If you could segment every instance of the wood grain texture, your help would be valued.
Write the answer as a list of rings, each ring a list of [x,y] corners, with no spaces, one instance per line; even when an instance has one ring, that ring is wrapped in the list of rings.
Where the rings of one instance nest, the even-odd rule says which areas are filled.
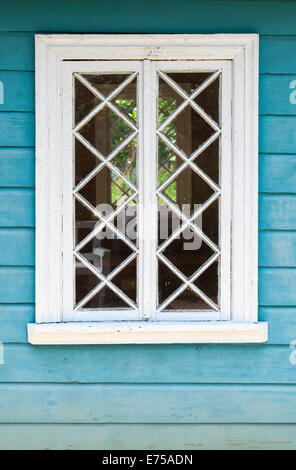
[[[259,268],[259,305],[264,306],[296,306],[296,268]]]
[[[296,199],[296,195],[268,195],[264,194],[259,197],[259,229],[264,230],[272,229],[273,230],[296,230],[296,213],[295,209]]]
[[[0,424],[0,449],[7,450],[104,450],[164,450],[219,450],[223,449],[232,450],[296,450],[296,425],[292,424],[167,424],[123,424]]]
[[[33,187],[35,184],[35,153],[33,148],[0,148],[0,186],[5,187]]]
[[[296,267],[296,232],[274,231],[264,231],[259,233],[259,266],[264,267]]]
[[[35,282],[34,275],[34,268],[28,267],[0,267],[0,303],[33,303],[35,299],[34,298],[34,286]]]
[[[35,310],[34,305],[28,305],[24,304],[16,305],[18,304],[8,305],[0,304],[0,341],[5,342],[20,342],[27,343],[27,323],[34,322]]]
[[[4,89],[4,102],[0,104],[0,111],[17,111],[30,112],[34,111],[34,73],[32,72],[4,71],[0,71],[0,81],[2,82]]]
[[[27,343],[27,323],[34,322],[34,305],[18,305],[14,304],[6,305],[1,304],[0,307],[0,340],[7,343]],[[259,307],[259,321],[269,322],[269,335],[268,344],[282,345],[289,345],[292,340],[296,338],[296,307]],[[90,346],[90,351],[100,351],[102,354],[109,347]],[[67,352],[67,347],[56,347],[57,353],[57,361],[60,353],[62,358],[64,351]],[[45,348],[40,351],[51,351],[51,348]],[[133,346],[125,346],[123,351],[127,350]],[[136,346],[136,351],[139,351],[140,347]],[[153,351],[151,345],[149,351]],[[93,366],[96,372],[96,364]],[[110,369],[113,370],[113,363]],[[165,369],[162,368],[162,375]],[[35,351],[39,351],[37,347]],[[193,348],[197,347],[196,344]],[[92,367],[90,363],[90,369]]]
[[[1,381],[6,382],[24,383],[28,382],[87,383],[204,383],[219,384],[223,383],[250,384],[296,384],[296,366],[291,364],[289,360],[292,351],[288,345],[277,346],[265,345],[151,345],[135,345],[75,346],[34,346],[23,344],[5,344],[4,352],[5,362],[1,366]],[[289,341],[296,339],[291,330]],[[14,320],[18,321],[15,314]]]
[[[0,253],[0,265],[24,266],[30,266],[34,265],[35,259],[35,234],[33,229],[29,229],[19,228],[15,229],[7,228],[0,228],[0,244],[1,248]]]
[[[116,384],[79,384],[75,385],[53,384],[0,384],[1,403],[0,414],[0,422],[7,423],[157,423],[295,423],[296,418],[295,385],[238,385],[152,384]]]
[[[295,92],[295,85],[296,75],[294,70],[294,75],[260,75],[259,82],[259,113],[269,115],[296,115]],[[292,85],[292,88],[289,86]]]
[[[0,226],[5,227],[13,226],[22,227],[32,227],[35,225],[34,202],[34,190],[30,189],[0,189]]]
[[[267,193],[296,193],[296,155],[279,155],[261,154],[259,157],[259,191]]]
[[[35,142],[35,134],[34,113],[7,112],[0,113],[0,147],[33,147]]]
[[[155,0],[139,3],[135,0],[127,0],[124,4],[119,0],[111,0],[106,3],[95,4],[90,0],[85,0],[82,9],[80,0],[72,0],[70,11],[66,8],[66,4],[57,0],[51,1],[51,8],[45,3],[33,0],[28,4],[14,0],[8,6],[3,5],[2,22],[7,31],[36,31],[75,32],[82,33],[86,32],[119,33],[129,32],[158,33],[246,33],[257,32],[263,34],[296,34],[296,29],[294,20],[296,11],[294,2],[285,2],[284,7],[282,2],[278,1],[269,2],[255,1],[250,2],[246,1],[216,0],[209,2],[185,0],[181,4],[176,0],[164,0],[161,4]],[[17,8],[18,15],[11,14]]]
[[[261,116],[259,122],[259,151],[262,153],[275,153],[279,154],[284,153],[296,154],[296,117],[292,116]]]

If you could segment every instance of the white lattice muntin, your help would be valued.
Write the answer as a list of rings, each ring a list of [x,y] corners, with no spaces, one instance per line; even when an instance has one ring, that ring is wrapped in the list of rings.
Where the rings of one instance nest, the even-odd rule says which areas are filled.
[[[267,323],[257,323],[257,121],[258,37],[253,35],[40,35],[36,37],[36,149],[37,153],[36,176],[36,324],[28,325],[29,341],[35,344],[123,343],[224,342],[261,342],[267,340]],[[189,276],[166,255],[166,251],[182,232],[190,229],[212,253]],[[110,272],[104,274],[100,262],[93,263],[85,249],[102,230],[107,229],[130,250],[130,254]],[[194,212],[184,213],[170,197],[168,188],[181,178],[188,170],[211,189],[211,196],[202,202]],[[166,131],[188,108],[211,128],[211,135],[196,148],[186,151]],[[114,115],[113,132],[118,132],[117,121],[122,122],[129,130],[128,135],[118,136],[120,143],[108,153],[100,151],[84,134],[84,128],[106,108]],[[111,213],[104,215],[91,200],[83,196],[86,187],[103,171],[110,174],[110,183],[114,189],[113,208]],[[131,203],[138,204],[137,218],[138,238],[135,243],[114,223],[119,213]],[[98,103],[73,125],[73,92],[77,80]],[[136,259],[138,272],[136,301],[114,283],[115,276]],[[93,156],[97,164],[74,184],[74,140]],[[159,244],[157,239],[159,200],[180,222],[180,226]],[[136,122],[117,105],[114,99],[137,79],[137,117]],[[127,307],[119,309],[89,309],[86,304],[107,286]],[[98,221],[83,238],[75,241],[75,200]],[[219,123],[199,103],[199,96],[217,80],[219,84]],[[219,142],[219,181],[214,180],[199,164],[198,158],[204,155],[209,146]],[[157,272],[160,262],[180,283],[168,297],[159,302]],[[83,298],[75,301],[75,264],[92,274],[97,283]],[[218,296],[214,300],[198,285],[198,281],[214,264],[219,266],[219,281]],[[219,233],[218,242],[197,223],[197,219],[204,216],[215,203],[219,208]],[[157,120],[158,80],[177,97],[172,110],[164,109],[162,123]],[[169,306],[188,289],[197,295],[208,308],[172,310]],[[125,74],[126,78],[110,91],[93,86],[89,74]],[[189,92],[172,77],[172,73],[208,73],[200,85]],[[122,165],[118,163],[118,153],[136,141],[137,154]],[[158,142],[162,142],[173,156],[157,162]],[[160,168],[166,180],[158,182],[156,175]],[[185,135],[189,135],[186,120],[182,124]],[[81,221],[81,228],[89,223]]]

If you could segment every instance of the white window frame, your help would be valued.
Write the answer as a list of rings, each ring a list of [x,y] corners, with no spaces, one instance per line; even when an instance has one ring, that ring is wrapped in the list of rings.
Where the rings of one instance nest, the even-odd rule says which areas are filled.
[[[257,281],[258,265],[257,253],[258,205],[258,35],[254,34],[230,35],[36,35],[36,323],[28,325],[29,342],[36,344],[172,343],[222,343],[263,342],[267,340],[267,323],[258,321]],[[63,285],[68,271],[64,269],[63,254],[64,246],[63,231],[63,199],[68,197],[65,193],[71,184],[63,171],[63,156],[65,152],[65,142],[62,124],[65,120],[65,113],[72,113],[62,105],[63,89],[63,79],[66,69],[70,70],[76,60],[79,65],[84,61],[97,61],[102,60],[143,61],[144,67],[151,61],[223,61],[231,71],[231,96],[222,96],[222,100],[232,101],[231,154],[232,188],[231,203],[231,274],[230,311],[224,312],[221,318],[226,321],[181,321],[178,316],[171,321],[165,316],[154,321],[103,321],[74,321],[69,312],[64,312]],[[154,319],[154,312],[150,312],[150,319]],[[70,145],[70,138],[65,141]]]

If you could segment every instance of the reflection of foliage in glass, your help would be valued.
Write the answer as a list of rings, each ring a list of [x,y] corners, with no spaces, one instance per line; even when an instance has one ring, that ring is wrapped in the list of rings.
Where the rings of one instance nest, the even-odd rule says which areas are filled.
[[[177,166],[176,156],[172,150],[160,139],[158,147],[158,163],[159,167],[158,176],[158,187],[176,170]],[[158,98],[158,126],[160,126],[175,110],[177,106],[177,103],[175,99],[165,98]],[[176,144],[176,125],[174,119],[166,127],[166,135],[168,135],[172,143]],[[169,186],[166,193],[172,201],[176,202],[176,181]],[[163,200],[159,200],[160,204],[164,204]]]
[[[136,167],[137,145],[137,140],[135,137],[131,142],[122,149],[111,162],[122,172],[125,177],[133,183],[136,184]],[[111,137],[111,147],[115,148],[131,133],[131,128],[119,117],[115,113],[110,113]],[[111,198],[112,203],[117,205],[122,204],[123,200],[127,198],[130,193],[124,196],[124,193],[129,191],[129,186],[120,178],[114,173],[112,173]],[[136,101],[132,99],[118,99],[115,103],[122,112],[132,121],[137,121],[137,112]]]

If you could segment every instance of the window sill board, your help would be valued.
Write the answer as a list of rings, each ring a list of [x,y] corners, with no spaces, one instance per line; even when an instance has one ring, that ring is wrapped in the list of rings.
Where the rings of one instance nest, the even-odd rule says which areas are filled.
[[[64,345],[83,344],[161,344],[184,343],[260,343],[268,341],[268,323],[264,322],[253,323],[224,321],[198,322],[150,322],[97,322],[87,323],[83,322],[35,324],[28,324],[28,341],[32,344],[49,345],[66,344]]]

